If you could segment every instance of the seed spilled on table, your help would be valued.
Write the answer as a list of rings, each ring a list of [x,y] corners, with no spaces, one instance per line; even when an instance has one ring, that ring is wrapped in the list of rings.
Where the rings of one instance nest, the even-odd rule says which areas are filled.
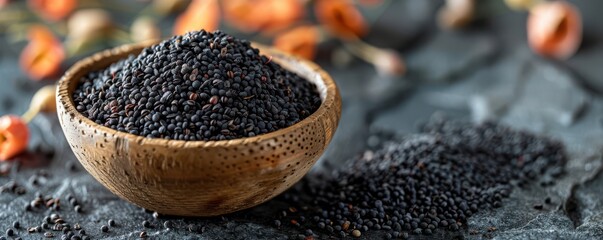
[[[292,125],[307,117],[319,108],[321,101],[315,85],[275,63],[251,46],[249,41],[235,38],[220,31],[212,32],[198,31],[175,37],[145,49],[137,56],[131,56],[114,64],[103,70],[90,73],[83,77],[73,96],[77,110],[85,116],[97,123],[116,130],[146,137],[182,140],[223,140],[250,137],[275,131]]]
[[[315,227],[330,234],[343,237],[348,235],[359,236],[365,232],[376,230],[386,231],[385,237],[392,238],[406,237],[405,232],[430,235],[437,229],[457,231],[465,226],[469,217],[479,211],[502,206],[503,199],[509,196],[514,184],[521,185],[534,179],[549,168],[562,165],[567,160],[561,143],[542,137],[490,123],[478,125],[441,119],[432,119],[424,128],[424,133],[387,143],[377,151],[366,151],[363,156],[352,160],[348,166],[336,170],[330,175],[319,174],[309,175],[298,185],[281,196],[298,210],[290,214],[291,222],[299,223],[296,219],[311,218],[302,227]]]

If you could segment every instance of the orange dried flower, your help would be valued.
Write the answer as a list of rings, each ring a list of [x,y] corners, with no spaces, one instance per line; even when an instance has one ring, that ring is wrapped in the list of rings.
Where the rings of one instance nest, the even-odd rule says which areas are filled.
[[[274,40],[274,46],[278,49],[282,50],[307,59],[313,59],[316,53],[316,49],[320,38],[320,33],[316,26],[299,26],[281,34],[277,36]]]
[[[21,67],[32,79],[37,80],[45,79],[53,76],[58,73],[61,64],[65,58],[65,51],[59,40],[55,38],[51,31],[45,27],[37,25],[30,27],[28,37],[29,41],[28,45],[23,50],[20,56],[20,63]]]
[[[4,161],[9,159],[15,156],[23,151],[27,147],[29,135],[29,131],[26,123],[17,116],[10,115],[0,117],[0,161]]]
[[[57,21],[62,19],[69,15],[77,6],[77,0],[29,0],[28,2],[30,7],[44,18],[51,21]]]
[[[189,5],[185,11],[176,20],[173,31],[177,35],[181,35],[186,33],[190,31],[199,30],[203,29],[207,31],[213,31],[217,29],[219,22],[220,17],[220,13],[219,6],[217,0],[193,0]]]
[[[363,17],[359,11],[350,0],[317,0],[315,7],[316,14],[319,21],[330,31],[341,38],[352,39],[365,35],[367,31],[367,26]]]
[[[556,1],[552,2],[546,2],[538,5],[533,8],[530,13],[527,24],[528,38],[529,45],[535,52],[544,56],[552,57],[560,59],[566,59],[573,55],[577,50],[582,40],[582,24],[580,12],[570,3],[563,1]]]
[[[303,4],[301,0],[229,0],[222,2],[223,9],[226,20],[241,31],[250,32],[258,31],[269,32],[273,32],[284,29],[303,17],[305,13]]]

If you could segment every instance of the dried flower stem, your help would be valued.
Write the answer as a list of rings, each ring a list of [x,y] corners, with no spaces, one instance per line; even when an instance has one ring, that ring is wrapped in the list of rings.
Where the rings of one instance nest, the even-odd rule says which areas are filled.
[[[402,75],[405,71],[405,67],[401,58],[396,52],[392,50],[379,48],[364,42],[357,38],[350,41],[345,41],[343,45],[349,52],[363,60],[374,65],[377,69],[380,74],[391,75]]]
[[[32,98],[29,108],[26,113],[23,114],[21,118],[22,118],[24,122],[29,123],[38,113],[43,112],[56,112],[56,100],[55,96],[56,86],[54,85],[49,85],[44,87],[37,91]]]
[[[39,109],[33,109],[29,108],[27,112],[22,115],[21,117],[25,123],[29,123],[39,112]]]

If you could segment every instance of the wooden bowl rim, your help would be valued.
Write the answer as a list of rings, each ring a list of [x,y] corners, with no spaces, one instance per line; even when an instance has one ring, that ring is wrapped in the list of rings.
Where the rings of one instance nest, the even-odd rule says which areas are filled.
[[[171,146],[183,148],[214,147],[239,145],[256,142],[260,142],[264,140],[282,136],[308,125],[327,114],[329,109],[339,106],[336,102],[341,101],[339,91],[334,81],[331,76],[314,62],[297,57],[274,48],[254,42],[252,44],[254,48],[260,48],[260,54],[267,55],[261,50],[269,50],[268,56],[277,56],[284,59],[291,59],[298,62],[302,66],[306,68],[311,72],[316,73],[326,90],[324,96],[319,92],[321,99],[321,104],[317,110],[309,116],[297,123],[285,128],[252,137],[247,137],[228,140],[202,141],[195,141],[154,138],[150,138],[119,131],[99,124],[86,117],[76,110],[69,87],[71,81],[79,81],[79,79],[72,79],[82,71],[89,72],[86,68],[99,62],[106,58],[127,52],[140,51],[149,46],[159,43],[159,41],[152,41],[130,44],[126,44],[99,52],[78,61],[66,71],[59,81],[56,94],[57,98],[57,107],[62,104],[65,109],[66,113],[80,121],[93,127],[102,133],[109,134],[119,138],[130,139],[142,145],[159,146]],[[307,81],[309,81],[306,76],[301,76]]]

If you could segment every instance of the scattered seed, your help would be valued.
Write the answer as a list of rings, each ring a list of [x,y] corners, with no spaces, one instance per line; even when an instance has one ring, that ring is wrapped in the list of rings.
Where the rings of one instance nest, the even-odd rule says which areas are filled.
[[[423,134],[407,137],[401,140],[391,137],[384,140],[377,149],[368,151],[328,175],[317,173],[306,178],[296,187],[285,192],[281,197],[297,208],[298,212],[282,211],[281,218],[289,217],[292,224],[297,226],[297,219],[312,218],[309,224],[341,236],[357,231],[382,230],[391,237],[400,236],[400,231],[407,231],[416,234],[432,234],[438,227],[457,232],[466,222],[468,217],[482,209],[500,207],[503,199],[510,195],[515,180],[529,182],[548,169],[563,165],[566,160],[565,151],[561,143],[553,140],[491,123],[476,125],[458,121],[435,119],[423,126]],[[311,202],[298,197],[311,192]],[[300,206],[308,206],[307,210],[300,210]]]
[[[109,219],[108,221],[108,225],[111,227],[115,227],[116,226],[116,222],[112,219]]]
[[[55,235],[51,232],[45,232],[44,235],[46,238],[53,238],[54,236]]]
[[[145,220],[145,221],[142,222],[142,226],[145,228],[151,228],[151,223]]]
[[[550,197],[546,197],[545,199],[545,203],[547,204],[551,204],[552,202],[551,198]]]
[[[109,227],[105,225],[102,225],[101,227],[101,231],[104,232],[108,232],[109,231]]]
[[[142,238],[147,238],[148,236],[146,232],[145,231],[141,231],[143,232],[140,232],[139,237]]]

